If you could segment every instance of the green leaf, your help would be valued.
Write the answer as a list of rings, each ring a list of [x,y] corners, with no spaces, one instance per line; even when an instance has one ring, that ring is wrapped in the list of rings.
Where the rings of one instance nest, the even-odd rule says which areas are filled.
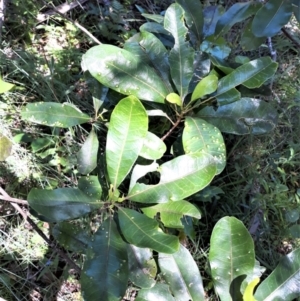
[[[198,267],[189,251],[182,245],[180,245],[180,249],[175,253],[171,255],[165,254],[160,253],[158,260],[159,266],[162,272],[162,276],[169,285],[170,289],[176,300],[183,300],[198,301],[205,300],[204,291],[203,287],[202,280]]]
[[[137,286],[143,288],[150,288],[154,286],[156,282],[155,279],[157,272],[157,266],[155,260],[153,259],[153,255],[151,250],[146,248],[140,248],[133,245],[128,245],[128,257],[129,273],[129,277],[132,283]]]
[[[218,86],[218,78],[216,75],[212,74],[213,75],[209,75],[200,80],[200,81],[195,88],[195,89],[192,94],[191,101],[192,102],[204,96],[212,93],[215,92]]]
[[[163,81],[150,66],[146,64],[133,54],[126,50],[110,45],[104,44],[90,48],[83,56],[82,63],[83,71],[87,70],[100,82],[110,88],[122,94],[129,95],[133,95],[140,99],[157,102],[164,103],[165,97],[168,93]]]
[[[163,24],[164,18],[163,16],[158,14],[154,14],[142,13],[141,15],[145,18],[151,20],[152,20],[160,24]]]
[[[240,300],[240,285],[241,283],[247,275],[252,273],[254,269],[255,263],[254,244],[251,236],[243,223],[234,217],[224,217],[218,221],[213,230],[210,241],[210,246],[209,259],[211,270],[211,274],[214,281],[214,287],[221,300],[223,301]]]
[[[239,22],[241,22],[248,18],[252,15],[256,13],[257,11],[262,5],[261,3],[257,3],[250,1],[251,2],[241,3],[236,3],[234,4],[221,16],[216,25],[216,29],[214,34],[214,38],[216,39],[222,35],[223,35],[228,32],[233,25]]]
[[[193,64],[195,52],[193,48],[189,46],[189,42],[186,42],[186,36],[189,30],[185,27],[184,18],[184,12],[180,5],[174,3],[170,5],[165,14],[164,26],[166,30],[170,32],[173,36],[175,40],[175,43],[169,54],[169,61],[171,70],[171,76],[174,83],[181,98],[183,100],[188,93],[189,84],[193,76]]]
[[[299,224],[295,224],[288,228],[285,232],[286,236],[290,237],[294,239],[299,239],[300,237],[300,226]]]
[[[181,219],[184,215],[193,217],[199,219],[202,217],[198,209],[192,204],[183,200],[181,201],[164,203],[149,207],[142,208],[142,210],[149,218],[154,218],[157,213],[160,213],[160,218],[165,227],[174,228],[184,228],[182,224]]]
[[[78,181],[78,188],[83,192],[89,197],[95,200],[100,200],[102,195],[102,188],[99,182],[98,177],[99,176],[87,176],[85,177],[81,177]]]
[[[167,95],[166,98],[166,99],[169,103],[176,104],[181,107],[182,107],[182,100],[178,94],[176,93],[171,93]]]
[[[31,146],[33,154],[34,153],[38,152],[54,143],[53,142],[53,140],[49,138],[45,137],[47,138],[38,138],[32,141]]]
[[[161,178],[159,183],[155,185],[147,185],[139,183],[135,184],[133,188],[131,189],[127,198],[135,202],[148,203],[166,203],[170,201],[179,201],[197,192],[202,189],[210,183],[216,173],[216,167],[214,159],[209,155],[201,153],[197,153],[197,154],[183,155],[176,158],[161,165],[158,170],[161,174]]]
[[[54,237],[65,249],[70,250],[73,252],[85,252],[90,245],[91,243],[91,238],[86,230],[86,229],[81,228],[80,225],[76,224],[72,224],[68,222],[63,222],[56,224],[52,229],[52,234]]]
[[[218,6],[214,6],[213,5],[205,7],[203,11],[204,19],[203,33],[204,37],[207,37],[213,35],[215,31],[216,25],[221,16],[224,12],[224,8],[220,5]]]
[[[212,107],[207,107],[197,113],[198,117],[203,119],[219,128],[221,132],[224,132],[238,135],[253,134],[263,134],[269,132],[274,129],[277,123],[277,118],[278,118],[276,109],[269,103],[262,100],[250,98],[241,98],[240,101],[219,107],[216,112]]]
[[[204,22],[203,17],[203,12],[202,5],[200,1],[188,0],[176,0],[177,3],[184,9],[186,22],[189,28],[192,33],[192,35],[191,39],[195,40],[194,42],[195,48],[202,42],[202,38],[203,22]]]
[[[11,84],[7,82],[3,81],[3,80],[0,76],[0,94],[10,91],[15,85]]]
[[[115,223],[111,218],[107,218],[102,224],[95,234],[92,246],[87,253],[87,257],[84,263],[80,281],[84,299],[91,301],[100,299],[104,301],[120,301],[124,295],[127,288],[129,271],[128,270],[127,244],[122,239]]]
[[[252,21],[250,22],[248,22],[243,31],[240,43],[241,46],[244,51],[251,51],[256,49],[266,41],[266,38],[264,37],[256,37],[253,32],[252,29]]]
[[[161,158],[166,151],[166,146],[164,142],[158,137],[154,134],[150,132],[146,132],[148,133],[144,139],[142,148],[139,154],[142,157],[151,160],[155,160]]]
[[[5,160],[6,158],[10,156],[12,148],[12,142],[5,136],[0,133],[0,162]]]
[[[152,65],[155,69],[163,81],[164,86],[168,92],[172,92],[173,90],[172,86],[170,82],[170,69],[168,57],[168,53],[165,47],[159,39],[153,34],[145,31],[146,32],[141,32],[141,40],[139,43],[143,49]]]
[[[86,140],[77,154],[78,169],[79,173],[84,174],[88,174],[94,170],[96,168],[97,164],[97,158],[99,143],[97,136],[93,128],[92,129],[89,135]]]
[[[158,252],[162,252],[170,254],[176,252],[179,247],[179,242],[178,237],[171,235],[165,234],[159,227],[158,222],[134,210],[122,208],[119,208],[118,211],[119,221],[121,230],[125,238],[129,243],[142,248],[149,248],[154,250]]]
[[[228,91],[217,96],[216,98],[219,104],[219,105],[224,106],[222,105],[230,104],[239,100],[240,100],[241,96],[241,93],[235,88],[233,88]]]
[[[158,23],[152,22],[147,22],[140,26],[140,32],[148,32],[152,33],[163,34],[167,36],[170,36],[170,33],[165,29],[163,25]]]
[[[285,24],[287,24],[291,17],[292,16],[293,8],[291,1],[281,0],[269,0],[262,8],[258,10],[253,20],[252,27],[253,32],[255,36],[260,37],[271,37],[278,33]]]
[[[153,162],[149,165],[142,165],[136,164],[133,169],[132,172],[130,182],[130,190],[136,183],[138,179],[144,176],[148,173],[152,172],[157,171],[157,170],[159,166],[156,162]]]
[[[128,96],[120,101],[114,109],[111,115],[107,137],[106,150],[106,158],[108,174],[111,182],[116,189],[119,186],[131,169],[137,158],[143,146],[144,139],[147,135],[148,123],[148,116],[141,102],[134,96]]]
[[[228,74],[230,73],[235,70],[231,67],[229,65],[225,60],[222,60],[216,57],[212,56],[209,58],[211,59],[211,63],[220,70],[227,75]]]
[[[51,102],[41,102],[39,103],[30,103],[26,105],[23,109],[21,113],[22,119],[35,123],[44,125],[54,127],[66,128],[88,122],[92,119],[88,115],[83,113],[78,109],[71,105],[67,104],[62,104]]]
[[[259,286],[254,295],[257,301],[291,301],[300,296],[300,249],[297,249],[282,258],[279,263],[275,269]]]
[[[168,285],[161,283],[157,283],[155,286],[149,289],[142,289],[138,291],[138,295],[135,299],[135,301],[176,301],[173,296],[172,296]]]
[[[239,85],[243,85],[249,88],[257,88],[261,86],[264,82],[273,76],[277,69],[278,64],[274,62],[268,57],[264,57],[257,59],[253,60],[239,67],[229,74],[222,78],[219,82],[218,89],[216,95],[218,96],[234,88]],[[222,103],[219,104],[222,105]]]
[[[186,117],[185,121],[185,125],[182,137],[183,145],[186,154],[195,154],[201,152],[208,155],[211,155],[214,159],[216,163],[217,170],[217,174],[221,173],[225,167],[226,163],[226,150],[224,140],[222,134],[218,128],[202,119],[198,118]]]
[[[58,222],[71,219],[77,218],[89,213],[94,210],[103,206],[104,203],[96,202],[94,198],[88,197],[85,193],[78,189],[74,188],[61,188],[53,190],[37,189],[33,188],[29,193],[27,199],[31,207],[36,211],[46,217],[48,222]]]

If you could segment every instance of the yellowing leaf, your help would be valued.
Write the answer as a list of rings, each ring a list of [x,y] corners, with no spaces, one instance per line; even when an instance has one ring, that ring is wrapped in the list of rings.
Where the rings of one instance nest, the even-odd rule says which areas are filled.
[[[259,282],[260,280],[258,277],[256,278],[249,283],[246,288],[243,296],[243,301],[256,301],[256,299],[254,297],[253,293],[254,289]]]
[[[1,76],[0,78],[0,94],[10,91],[14,86],[15,85],[6,82],[2,80]]]
[[[179,106],[182,106],[182,101],[179,95],[175,93],[171,93],[167,95],[166,100],[171,103],[176,104]]]

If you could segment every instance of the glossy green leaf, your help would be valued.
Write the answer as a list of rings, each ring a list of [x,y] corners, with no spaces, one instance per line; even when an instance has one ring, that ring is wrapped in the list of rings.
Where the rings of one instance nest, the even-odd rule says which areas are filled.
[[[164,103],[164,99],[168,92],[161,78],[156,74],[155,70],[146,64],[129,51],[110,45],[104,44],[90,48],[83,56],[82,63],[83,71],[87,70],[100,82],[110,88],[122,94],[129,95],[133,95],[141,99],[156,102]]]
[[[253,20],[252,27],[253,32],[255,36],[260,37],[271,37],[278,33],[285,24],[287,24],[291,17],[292,16],[293,8],[291,1],[287,0],[270,0],[264,4],[262,8],[258,10]]]
[[[106,158],[108,174],[111,182],[116,189],[119,186],[131,169],[137,158],[143,145],[144,139],[146,137],[148,128],[148,116],[141,102],[134,96],[128,96],[120,101],[114,109],[111,115],[107,137],[106,150]]]
[[[152,20],[160,24],[163,24],[164,18],[162,15],[158,14],[154,14],[142,13],[141,15],[145,18],[151,20]]]
[[[176,93],[171,93],[166,96],[166,101],[168,101],[170,103],[175,104],[181,107],[182,107],[182,100],[180,96]]]
[[[144,139],[142,148],[139,154],[142,157],[151,160],[155,160],[161,158],[166,151],[166,146],[164,142],[158,137],[154,134],[150,132],[146,132],[148,133]]]
[[[254,243],[251,236],[243,223],[234,217],[225,217],[218,221],[213,230],[210,241],[210,246],[209,259],[211,270],[211,274],[213,278],[215,291],[216,291],[222,301],[227,301],[237,300],[241,297],[240,288],[241,283],[247,275],[252,273],[255,265]]]
[[[220,70],[227,75],[228,74],[235,70],[231,67],[229,65],[225,60],[222,60],[216,57],[212,56],[210,56],[212,64]]]
[[[159,266],[162,272],[162,276],[169,285],[171,291],[174,296],[176,301],[187,300],[194,301],[198,301],[205,300],[203,285],[201,276],[197,265],[189,251],[182,245],[180,245],[180,249],[175,253],[171,255],[165,254],[160,253],[158,260]]]
[[[140,28],[139,28],[141,32],[145,32],[143,31],[154,33],[167,35],[165,36],[171,36],[169,32],[165,29],[163,25],[158,23],[152,22],[147,22],[140,26]]]
[[[141,39],[139,43],[143,50],[147,56],[149,61],[155,69],[163,81],[166,89],[169,93],[173,91],[172,86],[170,82],[170,69],[168,57],[168,53],[165,47],[159,39],[153,34],[145,31],[146,32],[141,32]]]
[[[295,224],[288,228],[285,232],[286,236],[290,237],[294,239],[299,239],[300,237],[300,226],[299,224]]]
[[[217,174],[221,173],[225,167],[226,163],[226,150],[224,141],[223,136],[218,128],[202,119],[190,117],[186,117],[184,130],[182,136],[183,146],[186,154],[193,154],[201,152],[208,155],[211,155],[214,159],[216,163],[217,170]]]
[[[59,243],[62,246],[67,250],[69,250],[75,252],[84,252],[90,247],[91,241],[91,237],[89,236],[87,231],[78,224],[74,224],[67,222],[60,222],[62,223],[57,223],[52,229],[52,234],[54,237]]]
[[[233,88],[228,91],[217,96],[216,97],[217,100],[219,105],[224,106],[222,105],[230,104],[237,101],[241,98],[241,93],[235,88]]]
[[[15,85],[11,84],[7,82],[3,81],[3,80],[0,76],[0,94],[10,91]]]
[[[242,38],[241,36],[240,44],[243,50],[247,51],[251,51],[256,49],[264,43],[265,43],[266,39],[265,37],[256,37],[253,32],[252,29],[252,21],[247,23],[242,33]]]
[[[157,171],[157,170],[159,166],[156,162],[153,162],[149,165],[142,165],[136,164],[133,169],[132,172],[130,182],[130,189],[135,185],[138,179],[144,176],[148,173],[152,172]]]
[[[300,296],[300,249],[297,249],[282,258],[279,263],[275,269],[259,286],[256,291],[254,296],[257,301],[291,301]]]
[[[185,18],[187,25],[192,33],[192,35],[190,32],[191,38],[194,42],[195,48],[202,42],[202,35],[204,18],[203,17],[203,12],[202,5],[200,1],[188,0],[176,0],[176,1],[184,10],[185,14]]]
[[[12,142],[5,136],[0,133],[0,162],[5,160],[6,158],[10,156],[12,148]]]
[[[97,164],[97,159],[99,143],[97,136],[93,128],[92,129],[89,135],[86,140],[77,154],[78,169],[79,173],[84,174],[88,174],[94,170],[96,168]]]
[[[174,228],[184,228],[181,219],[184,215],[193,217],[198,219],[202,218],[199,209],[192,204],[183,200],[181,201],[164,203],[149,207],[142,208],[142,211],[149,217],[154,218],[158,212],[160,215],[160,219],[162,223],[163,223],[165,227]]]
[[[88,197],[85,193],[78,189],[74,188],[59,188],[54,190],[38,189],[33,188],[29,193],[27,199],[30,206],[36,211],[42,215],[47,218],[47,221],[54,222],[58,222],[71,219],[77,218],[89,213],[94,210],[103,206],[103,203],[97,202],[94,198]]]
[[[95,300],[116,301],[120,301],[124,295],[127,288],[129,272],[128,267],[127,244],[122,239],[119,233],[116,225],[112,218],[107,218],[94,235],[94,239],[91,248],[87,250],[87,254],[82,271],[80,282],[84,299],[91,301]]]
[[[119,221],[121,230],[125,238],[129,243],[142,248],[149,248],[154,250],[158,252],[162,252],[170,254],[176,252],[179,247],[179,242],[178,237],[171,235],[166,234],[160,229],[157,221],[142,214],[134,210],[130,209],[123,208],[119,208],[118,211]]]
[[[31,144],[31,148],[33,153],[34,153],[38,152],[49,146],[52,144],[53,144],[53,140],[47,137],[43,138],[38,138],[32,141]]]
[[[155,260],[153,259],[153,255],[151,250],[147,248],[140,248],[133,245],[128,245],[127,250],[128,248],[128,257],[129,273],[129,277],[132,283],[137,286],[141,288],[150,288],[154,286],[156,282],[155,279],[157,272],[157,266]]]
[[[206,6],[203,11],[204,18],[203,33],[204,37],[207,37],[213,35],[215,31],[216,25],[221,16],[224,12],[224,8],[221,5],[217,6],[209,5],[211,6]]]
[[[209,75],[200,80],[200,81],[195,88],[195,89],[192,94],[191,100],[192,102],[204,96],[212,93],[215,92],[218,86],[218,78],[216,75],[212,74],[213,75]]]
[[[51,102],[41,102],[39,103],[30,103],[26,105],[23,109],[21,113],[22,119],[31,122],[48,126],[55,127],[65,128],[89,122],[91,119],[87,114],[83,113],[77,108],[71,105],[67,104],[62,104]]]
[[[212,107],[207,107],[197,113],[198,117],[203,119],[219,128],[221,132],[224,132],[238,135],[251,134],[264,134],[274,129],[277,123],[278,118],[276,109],[271,104],[259,99],[249,98],[241,98],[240,101],[219,107],[216,112]]]
[[[135,202],[148,203],[166,203],[170,201],[179,201],[199,191],[209,184],[215,175],[216,173],[216,165],[213,157],[202,153],[198,153],[196,154],[182,155],[163,164],[159,167],[158,171],[161,175],[159,184],[153,185],[147,185],[140,183],[136,183],[132,189],[131,189],[127,198]]]
[[[194,57],[195,53],[193,48],[189,46],[189,42],[186,42],[186,37],[188,30],[185,25],[184,20],[184,11],[181,6],[176,3],[171,4],[165,14],[164,26],[166,30],[170,32],[173,36],[175,40],[175,43],[169,54],[169,59],[171,75],[173,81],[182,100],[188,93],[189,84],[193,76],[193,67]]]
[[[135,301],[176,301],[173,296],[172,296],[168,285],[161,283],[157,283],[155,286],[149,289],[142,289],[138,291],[138,295],[135,299]]]
[[[241,22],[248,18],[252,15],[256,13],[258,9],[262,6],[262,4],[258,2],[248,1],[250,2],[240,3],[236,3],[229,7],[229,9],[221,16],[216,25],[216,29],[214,34],[214,38],[216,39],[220,36],[223,35],[228,32],[233,25],[239,22]]]
[[[253,60],[239,67],[229,74],[222,78],[219,82],[217,93],[216,97],[227,92],[232,89],[239,85],[243,85],[249,88],[256,88],[260,87],[263,83],[273,76],[277,69],[278,64],[274,62],[268,57],[264,57],[257,59]],[[218,102],[222,105],[222,103]]]
[[[78,188],[83,192],[89,197],[95,200],[100,200],[101,198],[102,192],[102,188],[99,182],[98,177],[99,176],[88,176],[84,177],[81,177],[78,181]]]

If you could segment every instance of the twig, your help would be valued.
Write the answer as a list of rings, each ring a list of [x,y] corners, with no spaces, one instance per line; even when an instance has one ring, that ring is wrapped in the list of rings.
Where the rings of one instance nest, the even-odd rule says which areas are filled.
[[[2,197],[0,194],[0,199],[6,201],[20,204],[27,205],[28,205],[28,202],[24,200],[13,198],[9,196],[4,196],[2,192]]]
[[[25,221],[27,221],[32,227],[44,240],[49,246],[50,247],[56,250],[56,251],[61,257],[65,259],[65,260],[76,272],[80,273],[81,271],[80,267],[77,266],[74,261],[73,261],[60,249],[46,236],[36,224],[22,209],[19,205],[13,202],[14,198],[12,198],[8,195],[4,189],[0,187],[0,194],[2,194],[2,196],[0,196],[1,199],[6,198],[4,199],[10,201],[10,204],[21,214]],[[20,201],[21,200],[15,199],[16,200]],[[28,204],[25,200],[24,202]]]
[[[182,118],[180,115],[172,127],[161,139],[163,141],[169,136],[180,123],[182,119]]]
[[[64,14],[54,7],[53,6],[53,11],[58,14],[63,18],[67,20],[77,27],[87,35],[96,43],[100,45],[101,44],[103,44],[94,36],[84,27],[76,21],[74,21],[68,17],[64,15]],[[47,5],[47,4],[44,0],[44,4]]]
[[[300,43],[296,40],[294,38],[286,29],[287,28],[282,27],[284,28],[281,29],[284,34],[298,47],[296,48],[300,48]]]

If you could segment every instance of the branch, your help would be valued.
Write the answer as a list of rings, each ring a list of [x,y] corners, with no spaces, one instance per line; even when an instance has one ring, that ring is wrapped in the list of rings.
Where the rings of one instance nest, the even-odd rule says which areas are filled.
[[[61,257],[65,259],[65,260],[76,272],[80,273],[81,271],[80,267],[77,266],[73,260],[72,260],[60,249],[48,238],[36,224],[22,209],[18,204],[17,204],[13,202],[17,200],[21,202],[22,200],[12,198],[8,195],[4,189],[0,187],[0,199],[3,199],[10,202],[11,205],[21,214],[25,221],[29,223],[32,227],[44,240],[51,248],[56,250],[56,251]],[[25,202],[28,204],[26,201],[22,201]]]
[[[182,118],[182,116],[179,116],[175,123],[174,123],[172,127],[161,139],[163,141],[171,134],[180,123]]]
[[[286,28],[282,27],[284,28],[281,29],[284,34],[298,47],[296,48],[300,48],[300,45],[298,41],[288,32]]]
[[[2,189],[0,186],[0,191],[2,194],[1,196],[0,194],[0,199],[3,200],[10,202],[21,204],[26,205],[28,205],[28,202],[24,200],[13,198],[9,196],[4,196],[3,193]]]

